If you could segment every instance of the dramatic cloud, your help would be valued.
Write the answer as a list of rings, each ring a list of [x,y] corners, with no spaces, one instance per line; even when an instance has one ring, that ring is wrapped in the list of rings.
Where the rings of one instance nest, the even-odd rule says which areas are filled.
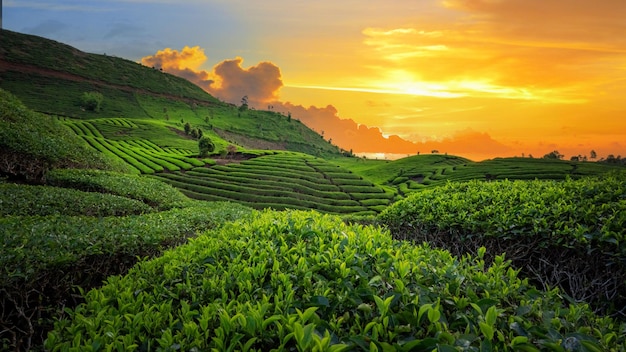
[[[482,133],[471,130],[461,131],[450,137],[439,140],[433,140],[421,142],[410,141],[395,135],[387,136],[377,127],[369,127],[362,124],[357,124],[353,119],[341,119],[336,108],[331,105],[322,108],[311,106],[307,108],[300,105],[288,103],[272,103],[278,110],[291,113],[294,119],[298,119],[306,125],[319,133],[336,145],[346,150],[351,150],[355,153],[381,153],[404,154],[429,153],[435,149],[439,152],[460,155],[475,159],[485,159],[495,155],[505,155],[513,149],[493,139],[486,133]]]
[[[168,48],[158,51],[155,55],[143,57],[140,62],[146,66],[153,67],[157,69],[161,69],[166,72],[186,79],[196,84],[205,90],[210,91],[211,86],[214,82],[210,73],[199,68],[207,59],[203,49],[197,46],[193,47],[186,46],[180,51]]]
[[[215,96],[225,101],[238,104],[243,96],[247,94],[249,103],[262,109],[269,102],[276,111],[290,114],[334,144],[346,150],[351,150],[355,153],[377,153],[414,154],[418,152],[426,153],[435,150],[478,158],[485,158],[493,153],[505,153],[511,149],[492,139],[488,134],[471,131],[464,131],[447,139],[417,142],[407,140],[395,135],[386,136],[378,127],[371,127],[357,123],[353,120],[341,118],[336,108],[331,105],[324,107],[311,106],[307,108],[303,106],[278,101],[279,91],[283,85],[279,67],[269,62],[262,62],[249,68],[242,68],[243,58],[237,58],[223,61],[214,66],[211,72],[200,69],[207,60],[204,50],[198,47],[185,47],[179,51],[167,48],[142,59],[142,64],[188,79]],[[392,35],[405,31],[393,31],[385,35]]]
[[[279,68],[271,62],[263,62],[248,68],[242,68],[243,59],[238,57],[230,60],[225,60],[214,66],[211,72],[201,69],[202,65],[206,63],[207,59],[203,49],[197,46],[193,47],[186,46],[180,51],[168,48],[159,51],[154,55],[142,58],[142,64],[162,70],[168,73],[183,77],[196,84],[211,94],[225,101],[238,104],[243,96],[247,96],[250,104],[254,106],[261,106],[265,103],[278,99],[278,92],[283,85]]]
[[[248,97],[248,101],[257,105],[278,99],[278,91],[283,85],[279,68],[275,65],[269,62],[262,62],[247,69],[242,68],[243,58],[238,58],[224,61],[215,66],[213,70],[214,74],[217,78],[218,87],[210,89],[220,98],[231,102],[239,102],[244,95]]]

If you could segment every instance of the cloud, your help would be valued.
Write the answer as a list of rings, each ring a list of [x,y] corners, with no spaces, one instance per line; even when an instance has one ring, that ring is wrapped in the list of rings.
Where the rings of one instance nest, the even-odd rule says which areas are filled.
[[[45,2],[41,1],[30,1],[26,2],[22,1],[9,0],[4,3],[5,8],[25,8],[37,10],[54,11],[69,11],[92,12],[109,12],[115,10],[107,7],[94,6],[90,4],[83,4],[85,3],[78,4],[75,2],[64,3],[61,1],[50,2],[50,1]]]
[[[554,0],[550,1],[528,0],[441,0],[448,16],[440,20],[422,21],[411,26],[379,28],[367,28],[362,31],[364,44],[372,51],[370,57],[379,58],[379,62],[371,65],[373,74],[379,81],[372,84],[395,84],[399,81],[388,73],[394,70],[408,70],[412,75],[408,80],[422,84],[440,84],[445,90],[466,96],[529,100],[564,104],[579,103],[592,99],[602,86],[623,77],[623,69],[618,69],[626,55],[626,37],[618,34],[624,32],[623,15],[626,11],[626,0],[608,0],[594,3],[584,0]]]
[[[158,51],[155,55],[144,57],[141,62],[145,65],[160,68],[169,73],[183,77],[193,82],[215,96],[225,101],[238,104],[243,96],[247,94],[249,103],[261,108],[270,103],[276,111],[290,114],[334,144],[346,150],[351,150],[356,153],[373,153],[378,152],[408,154],[414,154],[420,151],[425,153],[435,149],[439,151],[480,158],[486,155],[500,154],[509,151],[508,147],[494,140],[487,134],[467,130],[445,139],[437,141],[410,141],[395,135],[386,136],[380,128],[359,124],[351,119],[341,118],[336,108],[330,104],[325,107],[311,106],[307,107],[286,102],[278,102],[280,89],[283,85],[279,68],[271,62],[262,62],[248,68],[242,67],[243,59],[238,57],[234,59],[224,60],[213,67],[212,71],[201,70],[201,66],[208,60],[201,47],[186,47],[179,51],[168,48]]]
[[[153,67],[157,69],[161,69],[166,72],[186,79],[199,86],[206,91],[211,91],[211,86],[214,82],[210,73],[199,68],[207,59],[203,49],[198,46],[191,47],[186,46],[180,51],[168,48],[159,51],[154,55],[143,57],[140,62],[146,66]]]
[[[244,95],[248,96],[249,102],[259,104],[264,103],[278,99],[278,94],[279,90],[283,85],[280,70],[277,66],[270,62],[262,62],[256,65],[246,69],[241,66],[243,59],[239,57],[234,59],[223,61],[214,67],[213,71],[217,79],[219,86],[215,88],[214,93],[226,101],[239,101]]]
[[[283,84],[280,69],[271,62],[262,62],[248,68],[242,68],[243,59],[239,57],[223,61],[214,66],[211,72],[200,68],[207,60],[204,50],[198,46],[191,47],[186,46],[180,51],[168,48],[159,51],[154,55],[142,58],[141,63],[187,79],[196,84],[211,94],[225,101],[238,104],[243,96],[248,96],[248,102],[254,106],[259,106],[271,101],[278,99],[278,93]]]
[[[291,114],[293,118],[299,120],[306,125],[324,136],[326,140],[330,139],[332,143],[346,150],[351,150],[355,153],[386,153],[403,154],[430,153],[433,149],[443,153],[459,155],[474,159],[483,159],[498,155],[506,155],[512,153],[512,148],[493,139],[489,134],[474,131],[470,129],[459,131],[453,135],[439,140],[411,141],[396,135],[387,136],[377,127],[371,127],[357,123],[351,119],[344,119],[340,117],[336,108],[331,105],[322,108],[311,106],[307,108],[303,106],[290,103],[277,103],[273,103],[276,110]]]
[[[145,33],[145,29],[134,25],[129,24],[117,23],[104,37],[104,39],[122,38],[135,37],[139,34]]]

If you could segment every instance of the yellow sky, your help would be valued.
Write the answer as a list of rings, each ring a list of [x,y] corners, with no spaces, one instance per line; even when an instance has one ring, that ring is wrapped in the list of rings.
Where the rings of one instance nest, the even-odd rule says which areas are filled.
[[[208,60],[212,49],[199,46],[163,50],[143,61],[191,79],[221,99],[236,103],[246,94],[261,107],[275,100],[281,110],[287,110],[346,150],[411,153],[428,151],[432,148],[478,160],[500,156],[543,155],[556,150],[567,156],[588,155],[593,148],[600,157],[610,154],[626,156],[626,10],[625,0],[384,0],[322,0],[315,2],[274,0],[251,3],[241,0],[215,1],[243,25],[239,30],[245,38],[233,58]],[[416,143],[408,144],[392,136]]]
[[[589,1],[585,0],[448,0],[444,1],[417,1],[416,8],[405,10],[361,9],[359,20],[346,14],[346,23],[335,25],[322,24],[299,37],[281,36],[282,40],[268,39],[262,43],[269,52],[277,53],[271,60],[280,67],[285,86],[280,90],[280,99],[294,104],[324,106],[331,104],[337,108],[339,115],[367,125],[380,127],[385,135],[396,135],[415,141],[446,138],[469,130],[488,134],[494,139],[511,147],[511,155],[548,153],[554,147],[567,154],[588,154],[591,148],[602,154],[612,153],[626,155],[626,15],[626,0]],[[389,6],[401,7],[411,1],[390,1]],[[320,20],[314,9],[312,16]],[[333,21],[342,16],[330,16]],[[328,35],[334,29],[337,35]]]

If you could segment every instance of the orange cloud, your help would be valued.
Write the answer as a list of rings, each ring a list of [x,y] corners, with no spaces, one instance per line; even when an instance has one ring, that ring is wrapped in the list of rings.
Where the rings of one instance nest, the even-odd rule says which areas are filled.
[[[461,155],[473,159],[484,159],[499,155],[508,155],[513,149],[493,139],[486,133],[482,133],[471,130],[460,131],[450,137],[439,140],[433,140],[421,142],[415,142],[404,139],[396,135],[385,136],[378,127],[369,127],[363,124],[357,124],[353,119],[341,119],[336,108],[331,105],[321,108],[312,106],[308,108],[288,103],[274,103],[275,108],[290,113],[293,117],[324,136],[325,140],[331,139],[332,143],[346,150],[351,150],[355,153],[381,153],[404,154],[429,153],[433,150],[437,150],[442,153]]]
[[[205,90],[209,91],[214,82],[212,73],[199,69],[201,65],[206,62],[207,58],[203,50],[198,46],[191,47],[186,46],[180,51],[168,48],[158,51],[155,55],[143,57],[140,62],[146,66],[153,67],[157,69],[161,69],[166,72],[186,79],[199,86]]]
[[[608,0],[594,3],[583,0],[530,1],[526,0],[444,0],[443,4],[448,11],[446,20],[419,21],[419,25],[381,28],[367,28],[363,30],[364,44],[374,51],[371,57],[383,59],[375,64],[371,64],[373,77],[367,85],[377,87],[394,86],[410,92],[413,87],[438,87],[439,91],[465,96],[529,100],[561,104],[584,103],[595,98],[598,91],[604,90],[622,80],[626,51],[626,36],[623,36],[623,15],[626,11],[626,2],[622,0]]]
[[[247,69],[242,68],[243,58],[238,58],[221,62],[214,67],[213,71],[219,82],[219,86],[209,91],[226,101],[235,102],[240,101],[243,96],[247,95],[250,103],[260,104],[278,99],[278,91],[283,86],[280,69],[271,62],[262,62]]]
[[[248,96],[249,104],[258,105],[278,99],[278,90],[283,86],[279,67],[270,62],[263,62],[248,68],[242,68],[243,59],[239,57],[229,60],[225,60],[214,66],[211,72],[199,68],[208,60],[203,49],[197,46],[191,47],[186,46],[180,51],[168,48],[159,51],[154,55],[142,58],[141,63],[187,79],[196,84],[211,94],[225,101],[238,104],[243,96]]]

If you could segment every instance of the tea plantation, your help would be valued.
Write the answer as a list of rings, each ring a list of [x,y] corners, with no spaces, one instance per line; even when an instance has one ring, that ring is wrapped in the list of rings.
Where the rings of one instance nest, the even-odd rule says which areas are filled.
[[[586,305],[567,304],[557,290],[538,291],[519,275],[501,255],[486,264],[484,248],[475,256],[453,257],[446,251],[394,241],[387,232],[378,228],[344,224],[339,217],[312,212],[284,212],[266,211],[254,215],[252,219],[230,223],[217,230],[207,232],[158,258],[138,264],[127,275],[108,278],[103,287],[86,293],[86,301],[56,323],[46,342],[46,348],[52,351],[96,350],[275,351],[461,351],[597,351],[624,350],[624,327],[609,318],[596,317]]]
[[[477,163],[461,157],[437,154],[412,156],[395,161],[351,158],[295,119],[270,111],[244,110],[217,100],[189,82],[123,59],[85,53],[53,41],[2,30],[0,101],[0,351],[600,351],[626,351],[626,176],[623,169],[598,163],[506,157]],[[104,101],[100,109],[86,109],[78,99],[84,94],[101,94]],[[199,157],[198,134],[210,138],[215,147],[208,156]]]
[[[375,185],[350,171],[321,159],[302,154],[282,154],[262,156],[242,162],[225,165],[217,165],[207,168],[197,168],[184,172],[161,173],[154,175],[159,179],[176,187],[191,198],[210,201],[221,201],[232,200],[245,205],[260,209],[269,208],[280,210],[287,208],[298,209],[315,209],[329,213],[361,215],[374,215],[390,204],[395,194]]]

